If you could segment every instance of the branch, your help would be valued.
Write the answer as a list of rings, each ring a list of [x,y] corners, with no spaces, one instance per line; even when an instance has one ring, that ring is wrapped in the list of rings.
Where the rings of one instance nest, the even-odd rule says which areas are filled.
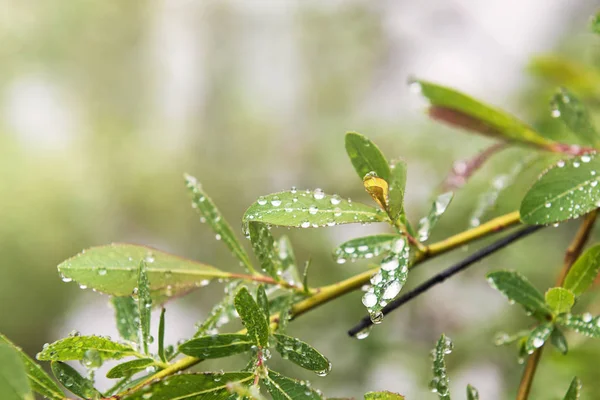
[[[463,186],[468,180],[491,156],[504,149],[509,145],[505,142],[498,142],[485,149],[470,159],[466,160],[460,160],[455,162],[451,171],[445,180],[442,186],[444,191],[453,191]]]

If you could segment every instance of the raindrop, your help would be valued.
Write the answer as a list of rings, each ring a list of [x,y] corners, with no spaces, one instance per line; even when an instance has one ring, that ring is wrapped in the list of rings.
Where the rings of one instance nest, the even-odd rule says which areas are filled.
[[[394,255],[394,256],[389,257],[382,261],[381,266],[382,269],[386,271],[391,271],[397,269],[399,266],[399,262],[398,258]]]
[[[267,200],[263,197],[262,196],[258,198],[257,203],[262,206],[267,204]]]
[[[294,194],[297,192],[297,188],[294,186],[292,186],[290,191],[293,195]]]
[[[354,253],[356,249],[353,247],[345,247],[344,250],[344,252],[348,254],[352,254]]]
[[[217,234],[216,233],[215,238],[217,241],[221,240],[221,238],[222,238],[220,234]]]
[[[318,210],[318,208],[317,207],[313,205],[314,206],[310,206],[309,211],[310,214],[313,215],[317,214]]]
[[[368,292],[363,295],[362,300],[363,305],[368,308],[375,306],[377,302],[377,296],[373,293]]]
[[[401,288],[401,284],[397,281],[391,281],[387,286],[384,291],[381,298],[389,300],[395,298],[398,293],[400,292]]]
[[[565,166],[565,161],[563,160],[559,160],[556,165],[557,167],[561,168]]]
[[[409,84],[409,91],[412,93],[417,94],[421,93],[422,89],[422,88],[421,84],[417,81],[410,81]]]
[[[310,226],[311,225],[309,221],[303,221],[300,226],[303,228],[309,228]]]
[[[588,155],[582,155],[584,156],[580,156],[582,157],[580,158],[583,163],[587,163],[591,161],[591,157]]]
[[[313,196],[316,200],[320,200],[324,198],[325,196],[325,194],[323,190],[319,188],[318,188],[313,191]]]
[[[337,205],[341,203],[341,199],[339,195],[335,194],[330,199],[331,204],[333,205]]]
[[[559,109],[557,108],[553,108],[551,111],[551,115],[553,118],[557,118],[561,116],[561,113]]]
[[[360,331],[356,334],[356,338],[360,340],[366,339],[369,335],[371,331],[371,326],[368,327]]]
[[[97,272],[99,274],[97,275],[103,276],[107,274],[107,269],[103,267],[100,267]]]
[[[381,282],[383,278],[382,279],[382,274],[379,272],[377,273],[371,277],[370,281],[372,285],[377,285]]]
[[[282,202],[279,198],[278,196],[274,196],[271,200],[271,205],[275,207],[276,207],[280,206]]]
[[[340,217],[342,215],[342,211],[339,207],[335,207],[337,208],[334,208],[333,213],[334,211],[334,216],[336,217]]]
[[[582,314],[582,318],[583,322],[587,323],[591,322],[592,318],[593,318],[591,314],[589,312],[585,312],[587,313]]]
[[[371,312],[370,314],[370,318],[373,324],[378,324],[382,323],[384,316],[382,312],[381,311],[377,311],[375,312]]]
[[[544,340],[538,337],[535,337],[532,342],[532,343],[535,348],[539,348],[544,345]]]

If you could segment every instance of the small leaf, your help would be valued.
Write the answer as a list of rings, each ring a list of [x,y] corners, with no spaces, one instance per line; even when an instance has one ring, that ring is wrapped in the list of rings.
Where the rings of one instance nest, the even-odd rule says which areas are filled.
[[[333,252],[333,256],[339,264],[343,264],[348,260],[365,259],[369,259],[391,250],[393,244],[402,237],[398,235],[394,234],[380,234],[376,235],[368,236],[352,239],[339,245]]]
[[[115,342],[100,336],[72,336],[57,341],[45,347],[36,357],[38,360],[49,361],[57,361],[80,360],[85,359],[87,351],[97,351],[103,359],[119,359],[128,356],[137,355],[136,351],[130,346]]]
[[[382,153],[376,145],[366,137],[356,132],[347,132],[345,138],[345,145],[347,153],[361,181],[368,173],[373,172],[379,177],[386,181],[389,181],[390,173],[390,168],[386,159]]]
[[[234,300],[234,304],[237,311],[248,332],[248,334],[254,343],[264,348],[268,346],[269,328],[269,324],[262,311],[256,302],[249,293],[246,287],[242,287],[237,293]]]
[[[98,399],[104,396],[96,390],[92,381],[83,377],[73,368],[67,364],[60,362],[52,362],[51,365],[52,372],[57,379],[63,386],[76,395],[86,399]]]
[[[187,355],[205,359],[217,358],[221,358],[249,351],[255,343],[248,335],[238,334],[218,334],[214,335],[201,337],[190,340],[184,343],[179,346],[179,351]]]
[[[571,291],[575,296],[579,296],[585,292],[593,283],[600,271],[600,245],[595,245],[584,252],[574,263],[568,273],[563,284],[563,287]]]
[[[324,376],[330,372],[331,368],[331,364],[327,358],[326,358],[310,345],[296,338],[281,334],[274,334],[277,341],[276,348],[283,358],[288,360],[304,368],[315,372],[319,375]]]
[[[467,387],[467,400],[479,400],[479,395],[478,390],[474,387],[472,385],[468,384]]]
[[[579,400],[580,396],[580,393],[582,386],[581,382],[576,376],[572,381],[568,390],[563,400]]]
[[[574,304],[575,299],[572,292],[570,290],[559,287],[555,287],[548,290],[545,295],[546,304],[557,314],[569,312]]]
[[[574,315],[570,314],[559,316],[557,319],[557,323],[562,326],[573,330],[586,336],[596,338],[600,338],[600,317],[593,318],[591,314],[587,313],[582,314],[584,315]]]
[[[256,222],[250,222],[248,226],[248,230],[253,249],[256,256],[259,261],[263,271],[276,280],[280,280],[280,275],[282,268],[275,251],[275,241],[268,228],[265,224]]]
[[[11,346],[0,342],[0,398],[3,400],[34,400],[24,363],[18,352]]]
[[[511,301],[518,303],[525,308],[526,311],[534,314],[539,319],[551,314],[550,310],[546,307],[544,296],[524,277],[515,271],[507,271],[498,271],[487,274],[488,281],[492,287],[499,291]]]
[[[257,288],[256,299],[257,297],[257,303],[262,310],[267,320],[271,319],[270,318],[269,303],[268,297],[266,293],[264,285],[260,284]]]
[[[364,395],[364,399],[367,400],[404,400],[405,398],[404,396],[394,393],[387,391],[381,391],[377,392],[369,392]]]
[[[0,344],[4,344],[9,346],[15,350],[19,355],[24,365],[28,379],[32,389],[47,399],[56,400],[64,399],[64,395],[62,391],[56,383],[52,379],[42,368],[39,364],[38,364],[7,338],[4,335],[0,334]],[[4,398],[1,395],[0,398]]]
[[[275,372],[269,369],[267,377],[264,380],[265,385],[274,400],[320,400],[323,398],[304,381],[300,381],[286,377]]]
[[[311,264],[311,259],[308,259],[305,263],[303,274],[302,285],[303,283],[303,290],[306,294],[310,293],[310,288],[308,282],[308,276],[309,268]]]
[[[453,192],[447,192],[438,196],[433,203],[431,208],[427,216],[423,217],[419,222],[418,231],[418,240],[422,242],[427,240],[430,236],[430,232],[446,210],[452,200],[454,195]]]
[[[529,336],[525,345],[525,348],[528,354],[532,354],[534,351],[543,346],[546,341],[550,336],[553,330],[553,324],[550,322],[546,322],[548,323],[541,324],[534,329]]]
[[[449,380],[446,369],[445,359],[445,355],[450,354],[453,349],[453,344],[451,340],[443,334],[442,334],[436,345],[435,349],[432,351],[433,365],[433,377],[429,386],[432,392],[436,392],[440,400],[450,400],[449,384]]]
[[[136,343],[138,342],[139,336],[139,312],[137,303],[133,297],[128,296],[126,297],[112,297],[111,302],[115,310],[117,327],[120,335],[123,339]]]
[[[90,248],[60,264],[58,268],[64,279],[71,279],[81,284],[98,291],[116,296],[130,296],[137,285],[139,261],[145,259],[147,266],[147,272],[154,298],[185,293],[205,283],[214,278],[229,278],[230,274],[219,270],[211,266],[146,247],[128,244],[112,244],[104,246]]]
[[[138,271],[137,301],[138,305],[138,311],[140,319],[139,342],[144,351],[145,354],[148,354],[148,345],[150,333],[150,324],[152,300],[149,285],[150,285],[146,271],[146,263],[143,259],[140,263]]]
[[[140,371],[145,370],[149,366],[156,364],[154,360],[150,358],[146,358],[144,359],[137,359],[131,360],[115,366],[107,372],[106,377],[111,379],[115,379],[129,377]]]
[[[295,257],[293,247],[289,239],[286,235],[282,235],[279,239],[277,243],[276,250],[283,273],[284,276],[288,276],[294,282],[298,282],[300,279],[297,268],[296,258]]]
[[[342,199],[338,195],[326,196],[320,188],[313,191],[304,191],[294,190],[276,193],[261,197],[247,209],[242,220],[247,223],[253,220],[260,222],[279,226],[298,227],[306,228],[332,226],[340,224],[381,222],[386,220],[387,216],[380,210],[360,203]]]
[[[555,347],[563,354],[567,354],[568,350],[568,344],[566,339],[564,335],[561,330],[555,327],[553,331],[552,332],[550,339],[551,344]]]
[[[365,189],[369,194],[374,201],[379,205],[380,209],[387,212],[388,208],[389,196],[389,186],[387,182],[373,173],[368,173],[363,180],[363,185]]]
[[[522,330],[514,334],[510,334],[503,332],[498,333],[495,338],[494,342],[496,346],[508,345],[520,340],[524,338],[526,339],[530,335],[531,331],[529,330]]]
[[[597,147],[600,145],[599,136],[591,121],[590,116],[585,106],[575,95],[565,88],[562,88],[554,95],[552,103],[553,111],[552,115],[561,119],[570,131],[586,144]]]
[[[281,304],[281,309],[279,315],[279,322],[277,326],[277,331],[280,333],[284,333],[291,317],[292,310],[294,298],[294,295],[292,293],[282,296],[283,300]]]
[[[172,375],[140,390],[127,397],[127,400],[144,400],[148,399],[157,400],[172,400],[176,399],[181,400],[203,399],[218,400],[227,400],[231,398],[231,394],[228,389],[228,383],[237,382],[240,384],[251,385],[254,379],[254,374],[245,372],[228,372],[224,373],[212,373],[190,374]]]
[[[600,204],[600,187],[597,182],[600,177],[595,175],[600,171],[600,158],[594,154],[590,154],[572,158],[566,161],[560,161],[553,167],[544,173],[534,184],[525,196],[521,203],[520,212],[522,221],[528,224],[549,224],[579,217],[597,208]]]
[[[159,321],[158,346],[158,355],[161,360],[165,363],[167,362],[167,358],[165,352],[164,340],[165,328],[165,308],[162,308]]]
[[[389,186],[389,197],[388,216],[394,221],[398,219],[404,212],[404,198],[407,174],[407,164],[403,161],[399,161],[392,165]]]

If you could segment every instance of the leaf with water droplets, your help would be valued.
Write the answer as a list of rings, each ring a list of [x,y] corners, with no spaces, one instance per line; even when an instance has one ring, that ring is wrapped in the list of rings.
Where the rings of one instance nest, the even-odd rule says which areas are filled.
[[[404,212],[404,198],[407,174],[407,164],[403,161],[398,161],[392,166],[391,170],[389,186],[389,193],[388,216],[394,221],[398,219]]]
[[[112,297],[111,302],[115,310],[115,315],[117,328],[121,337],[126,340],[137,343],[139,338],[139,312],[136,300],[130,296],[125,297]]]
[[[159,321],[158,338],[158,355],[161,360],[166,364],[168,360],[165,351],[164,339],[165,331],[165,312],[167,311],[162,307]]]
[[[564,327],[575,331],[586,336],[596,338],[600,338],[600,317],[593,317],[590,313],[585,313],[581,315],[568,314],[559,316],[556,321],[560,325]]]
[[[366,137],[356,132],[347,132],[345,138],[345,145],[348,156],[361,180],[369,173],[373,173],[384,180],[389,182],[390,172],[390,168],[386,159],[378,147]]]
[[[0,333],[0,344],[8,345],[18,353],[25,367],[27,376],[32,389],[36,392],[48,399],[55,400],[60,400],[64,398],[63,392],[47,373],[42,368],[39,364],[38,364],[5,336]]]
[[[235,382],[244,385],[251,385],[254,379],[254,374],[249,372],[226,372],[224,373],[205,373],[173,375],[158,381],[138,391],[127,397],[127,400],[171,400],[175,399],[182,400],[204,399],[211,400],[226,400],[231,399],[232,394],[228,391],[228,383]]]
[[[294,252],[293,247],[288,236],[286,235],[282,235],[277,242],[276,248],[276,252],[278,257],[281,264],[282,276],[294,282],[299,282],[300,279],[297,267],[297,264]]]
[[[395,241],[401,238],[399,235],[393,234],[380,234],[376,235],[368,236],[352,239],[339,245],[333,252],[333,257],[341,264],[347,260],[364,259],[369,259],[384,253],[390,251]]]
[[[86,357],[86,353],[90,351],[95,351],[104,359],[119,359],[128,356],[137,356],[138,354],[131,346],[111,341],[112,340],[99,336],[71,336],[59,340],[44,347],[42,351],[37,354],[36,359],[46,361],[59,361],[82,360]]]
[[[146,263],[143,259],[140,263],[138,271],[137,300],[138,310],[140,320],[139,329],[139,342],[145,354],[148,354],[148,345],[150,334],[150,328],[151,310],[152,302],[148,278],[146,270]]]
[[[224,298],[214,306],[209,315],[201,324],[197,324],[197,330],[193,337],[198,337],[216,333],[218,328],[227,323],[235,316],[235,309],[233,304],[235,295],[241,283],[240,281],[231,281],[226,287]]]
[[[531,330],[522,330],[513,334],[509,334],[505,332],[501,332],[497,333],[495,337],[494,342],[496,346],[508,345],[525,338],[529,337]]]
[[[257,303],[263,312],[263,313],[268,321],[270,317],[269,305],[269,301],[268,298],[264,285],[260,284],[257,288],[256,296],[257,302]]]
[[[580,392],[582,387],[582,384],[578,377],[574,377],[565,396],[562,400],[579,400],[580,396]]]
[[[136,359],[125,362],[117,365],[109,370],[106,375],[107,378],[114,379],[129,377],[136,373],[146,369],[146,368],[155,364],[155,360],[148,358],[142,359]]]
[[[104,246],[90,248],[63,262],[58,267],[60,273],[64,276],[63,280],[73,280],[86,287],[92,288],[98,291],[116,296],[130,296],[137,285],[139,263],[142,258],[148,263],[146,269],[148,276],[153,299],[162,299],[184,293],[206,284],[212,279],[217,278],[228,279],[231,274],[220,270],[211,266],[143,246],[129,244],[117,243]]]
[[[379,391],[377,392],[369,392],[364,395],[364,399],[367,400],[405,400],[405,397],[401,395],[387,391]]]
[[[277,326],[277,331],[280,333],[285,333],[288,323],[291,317],[293,304],[294,304],[294,293],[291,292],[275,298],[271,303],[270,308],[274,312],[279,311],[279,322]]]
[[[548,170],[535,182],[522,201],[520,209],[521,220],[528,224],[549,224],[579,217],[599,207],[600,203],[600,187],[599,183],[600,158],[593,154],[588,154],[572,158],[566,161],[560,161],[553,167]]]
[[[242,263],[250,273],[254,271],[248,255],[241,244],[236,237],[230,225],[222,215],[212,200],[208,197],[195,177],[189,175],[185,175],[186,186],[190,191],[192,198],[192,205],[198,212],[201,216],[201,221],[206,222],[209,224],[219,239],[223,241],[231,251]]]
[[[541,324],[534,328],[529,336],[526,341],[525,348],[528,354],[532,354],[534,351],[543,346],[546,341],[550,336],[553,330],[553,323],[549,322]]]
[[[0,343],[0,398],[4,400],[34,400],[34,398],[23,361],[16,349],[7,344]]]
[[[311,388],[307,382],[301,381],[286,377],[270,369],[267,376],[263,381],[273,400],[322,400],[321,396],[318,392]]]
[[[54,375],[59,382],[72,393],[85,399],[98,399],[104,396],[96,389],[94,387],[94,383],[90,380],[83,377],[73,368],[67,364],[55,361],[51,363],[51,368]]]
[[[518,303],[525,308],[526,311],[533,313],[535,317],[543,320],[552,313],[545,303],[544,296],[522,275],[515,271],[504,270],[490,273],[487,276],[488,281],[492,287],[501,292],[509,301]]]
[[[466,392],[467,390],[467,400],[479,400],[479,395],[478,390],[474,387],[472,385],[468,384],[467,387]]]
[[[269,328],[269,323],[259,306],[248,291],[247,287],[242,287],[237,293],[234,300],[234,304],[237,311],[248,332],[248,335],[252,340],[256,344],[263,348],[268,346]]]
[[[179,351],[187,355],[205,359],[221,358],[249,351],[255,343],[248,335],[242,334],[216,334],[192,339],[184,343],[179,346]]]
[[[427,216],[423,217],[419,222],[417,233],[418,235],[418,240],[422,242],[428,239],[431,231],[440,218],[448,207],[454,196],[453,192],[446,192],[441,194],[435,199]]]
[[[596,245],[586,250],[575,262],[564,279],[563,287],[571,291],[575,296],[579,296],[589,289],[600,272],[600,245]]]
[[[563,354],[567,354],[568,350],[568,344],[566,338],[560,329],[559,329],[555,327],[552,332],[550,339],[550,343],[555,347]]]
[[[247,223],[254,220],[260,222],[279,226],[298,227],[306,228],[332,226],[340,224],[381,222],[387,220],[387,216],[381,210],[359,203],[342,199],[336,195],[326,195],[320,188],[313,191],[304,191],[294,190],[276,193],[261,197],[247,209],[242,219]]]
[[[548,290],[545,294],[546,304],[557,314],[569,312],[574,304],[575,300],[573,293],[570,290],[559,287],[555,287]]]
[[[275,241],[268,228],[265,224],[253,221],[248,224],[248,230],[253,249],[256,256],[259,261],[263,271],[276,280],[280,280],[280,276],[282,269],[281,264],[275,251]]]
[[[574,133],[584,144],[588,144],[598,148],[600,145],[600,138],[591,121],[590,116],[585,106],[578,97],[565,88],[560,88],[553,98],[552,105],[553,110],[552,115],[561,119],[570,131]]]
[[[453,344],[451,340],[443,334],[442,334],[431,354],[433,362],[432,366],[433,376],[429,386],[432,392],[437,393],[440,400],[450,400],[449,384],[449,380],[446,369],[445,356],[453,351]]]
[[[282,357],[304,368],[315,372],[318,374],[323,376],[329,373],[331,369],[331,364],[328,359],[310,345],[294,337],[276,333],[274,336],[277,341],[276,346],[276,350],[280,353]]]

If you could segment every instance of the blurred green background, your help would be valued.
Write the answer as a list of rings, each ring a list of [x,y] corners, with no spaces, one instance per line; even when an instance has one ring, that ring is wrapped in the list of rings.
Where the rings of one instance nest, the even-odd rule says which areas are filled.
[[[600,41],[586,29],[596,2],[438,0],[418,1],[207,1],[179,0],[147,1],[6,1],[0,7],[0,330],[32,354],[75,328],[83,333],[116,334],[106,297],[60,281],[55,266],[86,247],[119,241],[146,244],[233,271],[239,266],[192,210],[181,174],[195,174],[235,228],[247,206],[260,195],[294,187],[323,189],[364,202],[369,201],[344,152],[343,132],[355,129],[377,142],[389,158],[403,157],[409,165],[407,208],[413,222],[427,211],[432,197],[455,161],[473,155],[492,142],[430,122],[422,113],[423,102],[404,85],[411,74],[456,87],[511,111],[549,135],[569,140],[559,123],[549,118],[548,101],[557,83],[571,84],[594,106],[598,106]],[[487,270],[518,268],[542,290],[553,282],[575,224],[569,223],[541,232],[492,257],[399,310],[362,341],[348,338],[345,331],[365,313],[357,292],[327,305],[291,324],[290,331],[322,350],[333,362],[333,372],[323,379],[281,363],[281,368],[292,376],[308,378],[328,396],[361,396],[365,391],[386,389],[405,394],[408,399],[435,398],[426,388],[430,377],[429,351],[442,331],[455,340],[456,350],[448,361],[455,394],[459,399],[468,381],[479,388],[482,399],[513,399],[521,371],[514,348],[494,347],[494,333],[517,331],[531,322],[517,309],[509,306],[482,278]],[[586,399],[600,389],[600,372],[596,367],[600,346],[573,335],[568,356],[546,351],[531,398],[560,398],[574,374],[583,379]],[[319,285],[342,279],[367,268],[365,263],[336,265],[329,251],[343,240],[382,230],[387,227],[358,225],[319,230],[282,231],[291,235],[300,261],[312,257],[310,284]],[[463,188],[433,234],[432,242],[467,228],[484,196],[532,151],[520,149],[499,154]],[[172,343],[189,335],[221,294],[221,284],[214,284],[167,306],[167,340]],[[517,208],[521,196],[544,166],[543,160],[518,173],[514,185],[499,193],[499,201],[479,216],[482,221]],[[537,68],[532,75],[526,68],[533,55],[550,52],[580,63],[583,74]],[[408,288],[477,248],[477,243],[416,269],[409,279]],[[593,293],[580,306],[600,310]]]

